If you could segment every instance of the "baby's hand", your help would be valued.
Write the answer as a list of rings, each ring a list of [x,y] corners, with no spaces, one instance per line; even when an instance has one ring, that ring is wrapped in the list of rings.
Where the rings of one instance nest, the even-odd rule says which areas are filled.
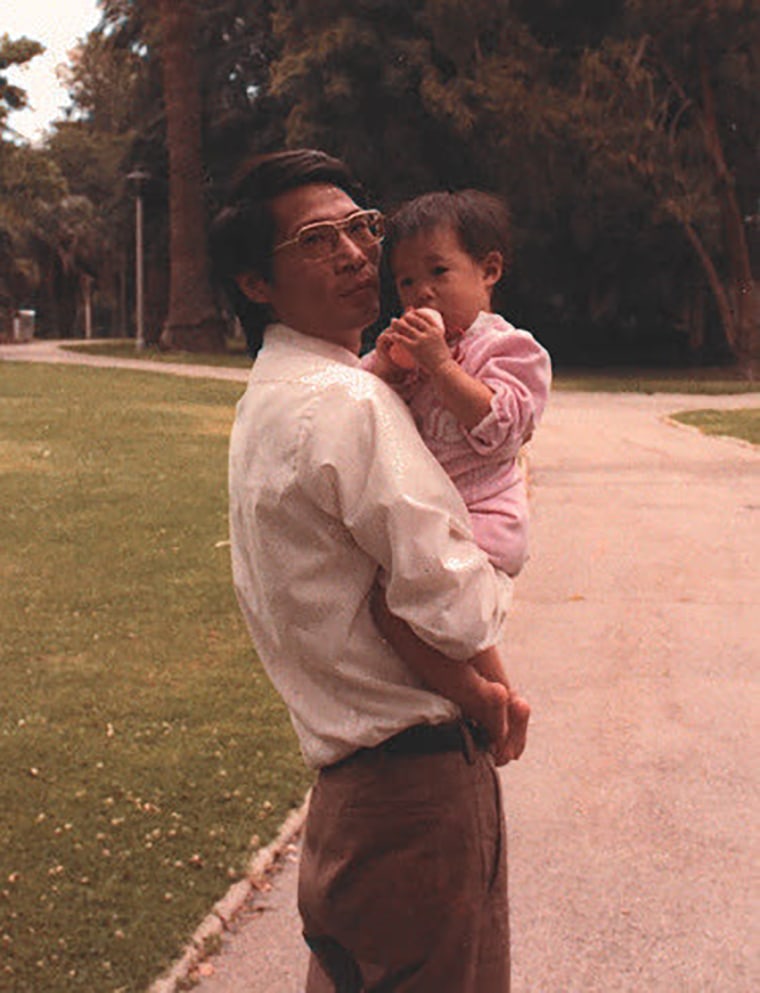
[[[444,324],[440,314],[431,308],[409,309],[401,317],[393,320],[387,332],[392,342],[406,349],[421,367],[432,373],[451,358],[450,350],[446,340]]]
[[[530,706],[525,699],[514,693],[510,693],[507,711],[506,735],[498,744],[496,748],[492,749],[497,767],[503,765],[511,761],[519,759],[525,749],[528,725],[531,711]]]
[[[406,377],[407,370],[394,361],[391,355],[393,348],[398,346],[389,329],[385,329],[378,337],[375,343],[374,355],[372,365],[372,372],[387,383],[398,383]]]

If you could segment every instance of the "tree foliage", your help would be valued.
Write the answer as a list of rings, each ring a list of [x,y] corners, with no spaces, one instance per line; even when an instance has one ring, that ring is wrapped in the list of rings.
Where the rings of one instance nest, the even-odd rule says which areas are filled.
[[[757,288],[751,265],[746,218],[756,212],[760,187],[756,153],[760,147],[760,98],[757,87],[757,61],[760,54],[760,23],[756,6],[735,0],[697,5],[680,0],[665,5],[654,0],[635,0],[628,5],[627,31],[621,38],[607,39],[598,50],[585,53],[582,63],[582,85],[574,118],[579,132],[588,143],[599,166],[618,175],[630,174],[644,194],[652,225],[677,225],[690,245],[719,313],[726,342],[739,361],[749,366],[760,357],[760,332]]]
[[[13,40],[6,34],[0,37],[0,334],[8,334],[12,317],[20,302],[29,300],[40,281],[39,269],[30,251],[29,236],[34,229],[41,202],[58,198],[65,194],[65,185],[60,174],[46,156],[34,150],[18,146],[9,139],[14,133],[8,124],[8,116],[12,111],[22,109],[27,103],[26,92],[8,81],[7,70],[16,65],[22,65],[44,50],[40,44],[25,38]]]
[[[710,314],[719,315],[723,345],[747,364],[758,357],[757,304],[749,257],[747,217],[756,216],[758,191],[757,4],[743,0],[638,0],[601,4],[595,0],[541,0],[535,3],[469,3],[458,0],[419,0],[410,4],[373,0],[352,4],[284,0],[276,5],[275,33],[281,38],[281,55],[273,67],[273,88],[287,108],[286,135],[290,144],[316,143],[348,158],[386,203],[429,187],[483,185],[503,192],[514,205],[518,244],[512,299],[519,315],[546,331],[556,348],[641,342],[665,339],[710,352]]]
[[[0,36],[0,136],[7,130],[7,116],[10,111],[20,110],[27,106],[27,93],[21,88],[11,83],[8,78],[7,71],[10,67],[23,65],[39,54],[44,53],[44,47],[39,43],[24,37],[19,39],[13,39],[6,33]]]

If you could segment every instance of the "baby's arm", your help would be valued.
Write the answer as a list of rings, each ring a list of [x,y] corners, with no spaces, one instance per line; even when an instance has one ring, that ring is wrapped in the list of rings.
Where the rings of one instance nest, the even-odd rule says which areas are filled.
[[[490,412],[493,392],[488,386],[468,374],[453,358],[449,357],[448,361],[443,363],[430,373],[432,382],[442,404],[466,429],[472,429],[482,422]]]
[[[361,361],[362,367],[380,378],[393,387],[402,385],[407,378],[409,370],[401,367],[390,358],[390,349],[394,346],[386,328],[377,338],[374,349],[363,357]]]

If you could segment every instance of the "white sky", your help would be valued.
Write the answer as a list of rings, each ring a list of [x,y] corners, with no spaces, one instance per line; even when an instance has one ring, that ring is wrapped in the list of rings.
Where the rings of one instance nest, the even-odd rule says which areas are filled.
[[[22,67],[8,70],[9,81],[27,91],[30,108],[10,113],[8,120],[9,126],[31,141],[39,139],[49,123],[62,115],[62,108],[68,104],[66,90],[60,84],[56,76],[56,67],[67,62],[67,52],[98,23],[100,15],[96,0],[0,0],[0,35],[7,33],[13,39],[25,36],[44,45],[47,50]]]

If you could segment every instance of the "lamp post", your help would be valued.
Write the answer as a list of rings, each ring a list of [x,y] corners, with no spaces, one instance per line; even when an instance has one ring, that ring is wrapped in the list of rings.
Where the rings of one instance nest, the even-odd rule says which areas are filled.
[[[135,200],[135,273],[136,295],[136,350],[141,352],[145,347],[144,310],[144,253],[143,230],[143,192],[144,186],[150,178],[150,174],[143,168],[138,166],[132,172],[127,175],[126,179],[134,184]]]

